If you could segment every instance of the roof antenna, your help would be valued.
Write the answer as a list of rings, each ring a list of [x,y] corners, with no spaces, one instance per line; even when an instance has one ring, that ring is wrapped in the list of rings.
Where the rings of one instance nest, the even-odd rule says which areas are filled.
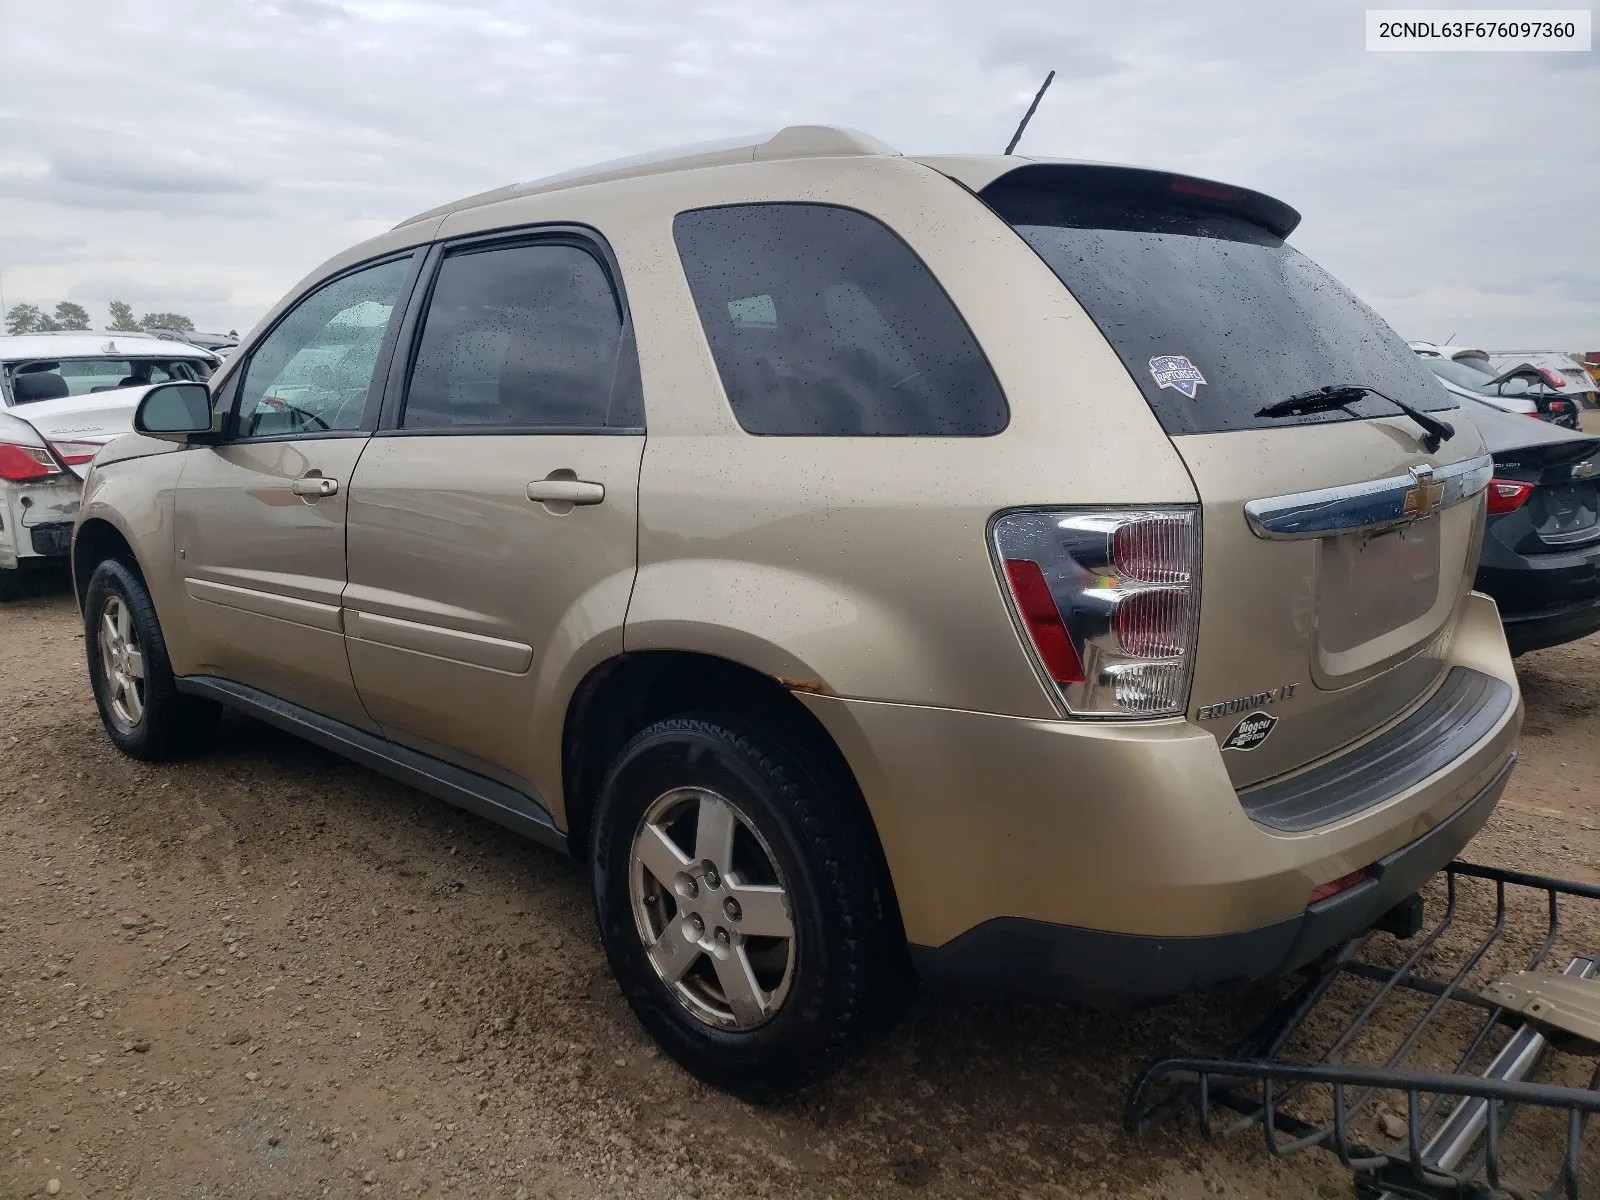
[[[1041,99],[1055,77],[1055,70],[1050,70],[1007,146],[1004,152],[1006,156],[1012,155],[1029,122],[1037,109]]]

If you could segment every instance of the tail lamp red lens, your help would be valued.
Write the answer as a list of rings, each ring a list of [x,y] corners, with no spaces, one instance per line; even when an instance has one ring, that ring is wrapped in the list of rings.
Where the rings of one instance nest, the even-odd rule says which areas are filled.
[[[1084,683],[1083,667],[1068,635],[1062,617],[1038,563],[1030,560],[1007,560],[1005,564],[1006,574],[1020,614],[1047,670],[1058,684]]]
[[[63,441],[51,443],[53,449],[68,466],[77,466],[89,463],[103,446],[95,443]]]
[[[1118,526],[1112,536],[1112,561],[1117,574],[1148,583],[1182,583],[1187,581],[1191,568],[1191,530],[1189,519],[1158,518],[1126,523]]]
[[[1534,489],[1534,484],[1521,481],[1500,479],[1496,478],[1491,481],[1487,490],[1487,511],[1489,515],[1494,515],[1512,512],[1521,507]]]
[[[43,447],[0,442],[0,478],[13,482],[26,482],[47,478],[60,473],[60,468],[48,450]]]
[[[1118,642],[1128,654],[1141,658],[1163,658],[1182,654],[1187,647],[1189,631],[1189,589],[1185,588],[1150,588],[1132,592],[1118,603],[1114,612],[1114,626]]]

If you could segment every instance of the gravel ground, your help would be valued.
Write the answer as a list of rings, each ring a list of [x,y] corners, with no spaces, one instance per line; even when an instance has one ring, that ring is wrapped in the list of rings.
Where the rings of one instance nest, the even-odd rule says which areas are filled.
[[[747,1196],[1348,1197],[1348,1176],[1314,1156],[1280,1165],[1250,1138],[1211,1147],[1180,1127],[1133,1140],[1119,1126],[1124,1092],[1142,1062],[1168,1049],[1222,1046],[1265,1010],[1268,988],[1193,996],[1129,1017],[1087,1013],[1052,1003],[926,990],[894,1038],[837,1078],[778,1108],[754,1109],[700,1086],[652,1050],[607,976],[582,872],[571,863],[479,820],[246,719],[228,719],[218,752],[202,761],[156,768],[125,760],[105,742],[88,692],[76,611],[64,585],[51,580],[0,617],[0,1195],[203,1197],[401,1196],[726,1198]],[[1600,818],[1592,790],[1600,748],[1600,639],[1527,656],[1520,664],[1529,710],[1521,763],[1475,859],[1596,880]],[[1600,924],[1580,919],[1577,933],[1600,943]]]

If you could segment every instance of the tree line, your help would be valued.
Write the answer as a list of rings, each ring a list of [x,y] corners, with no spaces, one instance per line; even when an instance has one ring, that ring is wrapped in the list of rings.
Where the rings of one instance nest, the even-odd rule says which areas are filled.
[[[39,306],[27,303],[16,304],[5,313],[4,324],[6,334],[14,336],[31,333],[59,331],[91,331],[90,316],[84,306],[68,301],[62,301],[55,304],[53,313],[49,313]],[[172,312],[150,312],[136,318],[132,307],[127,303],[113,300],[109,304],[110,323],[107,330],[115,332],[142,332],[154,330],[170,330],[186,333],[196,330],[193,321],[184,315]]]

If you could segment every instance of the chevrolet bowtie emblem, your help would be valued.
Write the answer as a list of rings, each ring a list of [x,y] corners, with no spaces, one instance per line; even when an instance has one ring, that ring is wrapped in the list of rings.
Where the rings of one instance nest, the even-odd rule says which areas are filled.
[[[1433,483],[1433,469],[1425,464],[1410,469],[1414,484],[1405,494],[1403,512],[1405,516],[1415,520],[1428,517],[1443,501],[1444,485]]]

